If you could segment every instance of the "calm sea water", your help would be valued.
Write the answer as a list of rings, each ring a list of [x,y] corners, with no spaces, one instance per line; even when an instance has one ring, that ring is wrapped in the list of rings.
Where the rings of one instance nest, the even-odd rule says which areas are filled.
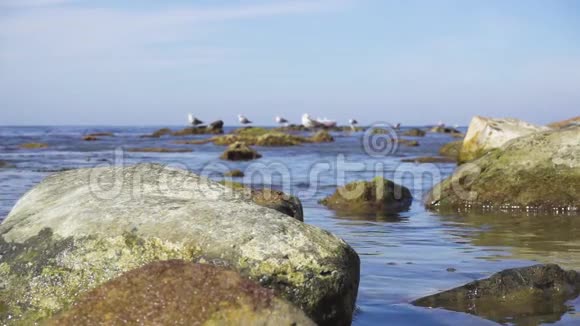
[[[133,164],[141,162],[156,162],[174,165],[217,178],[217,174],[210,172],[226,168],[246,169],[257,163],[265,165],[252,167],[259,169],[288,168],[290,179],[275,178],[266,181],[299,197],[303,203],[306,222],[334,233],[346,240],[358,253],[361,259],[361,276],[355,325],[487,325],[495,323],[470,315],[436,309],[417,308],[408,303],[414,299],[457,286],[507,268],[525,266],[537,263],[557,263],[566,268],[580,269],[580,219],[568,216],[484,216],[473,214],[442,216],[424,209],[421,199],[436,182],[452,173],[455,164],[420,165],[400,162],[404,158],[435,155],[442,144],[455,140],[449,135],[429,134],[425,137],[404,137],[420,141],[419,147],[402,146],[384,156],[365,149],[363,133],[334,133],[336,142],[280,148],[255,147],[264,157],[254,162],[226,162],[218,158],[224,148],[213,144],[195,145],[179,145],[171,142],[180,139],[200,139],[208,136],[145,138],[139,136],[155,131],[157,127],[0,127],[0,160],[9,162],[14,168],[0,169],[0,220],[6,216],[19,197],[50,174],[63,169],[95,166],[105,164]],[[413,190],[415,201],[408,211],[381,217],[340,216],[318,204],[319,200],[332,193],[337,186],[349,181],[363,179],[368,180],[381,173],[397,180]],[[580,325],[580,299],[569,302],[570,312],[556,318],[558,325]],[[132,147],[163,147],[192,149],[187,153],[122,153],[120,149]],[[115,137],[103,137],[97,142],[82,141],[82,135],[94,132],[113,132]],[[19,149],[19,143],[41,142],[49,144],[48,149],[32,150]]]

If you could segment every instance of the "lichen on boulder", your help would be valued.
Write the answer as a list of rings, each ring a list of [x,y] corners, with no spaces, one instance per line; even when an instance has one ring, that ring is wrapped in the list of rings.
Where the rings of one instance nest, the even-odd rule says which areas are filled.
[[[487,152],[493,149],[498,148],[513,139],[531,134],[536,132],[549,130],[548,128],[531,124],[517,119],[495,119],[478,116],[472,118],[462,145],[459,157],[460,163],[468,162],[482,156]]]
[[[262,157],[258,152],[247,145],[243,142],[235,142],[228,147],[220,157],[221,159],[233,161],[244,161],[258,159]]]
[[[57,326],[141,324],[162,325],[273,325],[316,325],[304,313],[285,301],[277,298],[273,290],[263,288],[257,283],[243,277],[234,271],[206,264],[196,264],[180,260],[170,260],[151,263],[123,274],[82,295],[69,309],[48,320],[45,324]]]
[[[463,144],[463,141],[455,141],[446,144],[442,146],[439,150],[439,154],[445,157],[451,158],[457,161],[458,160],[460,151]]]
[[[348,325],[351,320],[359,282],[359,258],[352,248],[342,240],[327,232],[270,209],[259,206],[230,189],[189,172],[154,164],[142,164],[129,167],[107,167],[73,170],[51,175],[21,198],[0,227],[0,305],[0,322],[11,320],[23,324],[39,323],[71,305],[79,296],[126,272],[155,261],[175,259],[228,267],[268,288],[274,289],[283,298],[294,304],[320,325]]]
[[[341,214],[350,215],[374,215],[378,213],[388,213],[395,212],[407,209],[411,205],[413,197],[409,189],[381,177],[377,177],[370,181],[359,181],[350,183],[336,190],[334,194],[320,201],[320,203],[336,211]]]
[[[453,175],[436,186],[428,195],[425,203],[427,207],[433,209],[484,208],[489,211],[507,209],[516,210],[553,212],[557,211],[580,212],[580,141],[580,127],[559,130],[539,132],[514,139],[501,147],[490,151],[482,157],[459,167]]]

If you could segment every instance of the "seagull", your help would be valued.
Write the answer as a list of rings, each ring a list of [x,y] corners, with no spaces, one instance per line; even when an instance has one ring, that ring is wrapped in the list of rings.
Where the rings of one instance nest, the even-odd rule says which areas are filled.
[[[288,120],[282,117],[278,116],[275,119],[275,121],[279,124],[284,125],[288,124]]]
[[[319,118],[318,117],[317,122],[324,127],[329,128],[337,127],[336,126],[336,121],[330,120],[325,117],[326,118],[321,119]]]
[[[309,114],[305,113],[302,117],[302,125],[307,128],[315,128],[320,126],[320,123],[313,119],[311,117]]]
[[[358,121],[354,119],[350,119],[349,122],[350,125],[353,132],[356,131],[356,126],[358,123]]]
[[[401,127],[401,123],[397,123],[395,127],[396,130],[399,130]]]
[[[244,125],[250,124],[253,122],[249,120],[249,119],[244,116],[240,114],[239,113],[238,118],[239,122]]]
[[[200,120],[195,117],[190,113],[189,113],[188,117],[189,123],[195,127],[204,123]]]

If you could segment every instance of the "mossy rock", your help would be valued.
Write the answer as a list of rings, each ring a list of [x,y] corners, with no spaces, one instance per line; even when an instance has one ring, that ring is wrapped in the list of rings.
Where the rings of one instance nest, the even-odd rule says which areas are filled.
[[[192,150],[190,149],[178,148],[173,148],[153,147],[148,147],[146,148],[128,148],[127,151],[130,152],[134,152],[155,153],[181,153],[192,152]]]
[[[304,137],[297,136],[279,132],[271,131],[261,128],[245,128],[237,130],[237,133],[215,137],[210,140],[217,145],[230,145],[238,142],[242,142],[248,145],[254,145],[268,147],[294,146],[309,142],[311,141]],[[254,130],[245,132],[241,130]],[[262,131],[266,131],[265,133],[261,133]]]
[[[439,154],[445,157],[451,158],[457,161],[463,144],[463,141],[455,141],[446,144],[442,146],[439,150]]]
[[[200,135],[215,134],[222,134],[224,130],[220,129],[217,129],[209,128],[205,126],[199,126],[197,127],[188,127],[171,133],[171,135],[176,136]]]
[[[317,132],[310,138],[310,142],[311,141],[315,143],[319,143],[332,142],[334,141],[334,138],[325,130],[321,130]]]
[[[66,311],[82,295],[127,272],[156,261],[175,259],[227,267],[277,292],[283,298],[294,304],[320,325],[350,325],[357,293],[359,278],[359,258],[351,247],[342,240],[325,231],[298,221],[274,210],[261,207],[235,191],[186,171],[154,164],[142,164],[130,167],[116,167],[72,170],[51,175],[21,198],[0,227],[0,282],[1,324],[10,321],[25,325],[42,322],[61,311]]]
[[[430,132],[435,133],[440,133],[449,134],[457,136],[459,135],[463,136],[463,135],[460,131],[456,129],[451,127],[440,126],[436,126],[432,128],[431,127]]]
[[[320,201],[320,203],[336,211],[341,214],[350,215],[376,215],[376,213],[390,213],[408,209],[412,202],[413,198],[409,189],[384,178],[377,177],[370,181],[359,181],[350,183],[336,190],[334,194]]]
[[[566,301],[574,299],[580,294],[580,274],[575,271],[565,271],[556,265],[537,265],[528,267],[510,269],[502,271],[482,280],[478,280],[456,288],[416,300],[412,303],[417,306],[432,308],[442,308],[448,310],[476,315],[503,324],[535,325],[550,322],[559,321],[561,316],[570,311]]]
[[[251,136],[256,137],[272,132],[271,130],[259,127],[243,127],[245,128],[240,128],[233,131],[232,133],[237,135],[246,136]]]
[[[224,176],[229,177],[244,177],[244,172],[238,169],[233,169],[235,170],[231,170],[225,173]]]
[[[243,142],[235,142],[228,147],[220,157],[221,159],[233,161],[246,161],[251,160],[258,159],[262,157],[258,152],[247,145]]]
[[[413,128],[402,133],[402,135],[406,136],[417,137],[424,137],[426,134],[427,133],[423,130],[417,128]]]
[[[48,147],[48,144],[44,143],[25,143],[20,145],[20,148],[27,149],[43,149]]]
[[[536,133],[514,139],[501,147],[490,151],[482,157],[459,167],[450,178],[443,181],[432,190],[426,200],[425,205],[430,209],[486,208],[488,212],[506,208],[526,211],[531,210],[548,212],[567,211],[580,213],[580,142],[580,127]]]
[[[304,313],[285,301],[276,297],[274,291],[262,287],[257,283],[241,276],[237,272],[206,264],[196,264],[180,260],[170,260],[151,263],[123,274],[86,293],[69,309],[48,320],[45,324],[57,326],[142,324],[159,325],[286,325],[316,325]]]

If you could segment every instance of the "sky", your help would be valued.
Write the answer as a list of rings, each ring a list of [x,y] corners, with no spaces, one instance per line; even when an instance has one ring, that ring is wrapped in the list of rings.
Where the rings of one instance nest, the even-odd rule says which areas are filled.
[[[237,114],[242,113],[259,125],[273,125],[275,116],[280,115],[298,123],[303,113],[336,120],[344,124],[353,117],[363,124],[384,122],[420,125],[442,122],[466,126],[473,115],[519,118],[536,123],[546,123],[580,115],[580,0],[327,0],[200,0],[196,1],[122,0],[0,0],[0,125],[185,125],[189,111],[203,121],[222,119],[228,125],[237,124]]]

